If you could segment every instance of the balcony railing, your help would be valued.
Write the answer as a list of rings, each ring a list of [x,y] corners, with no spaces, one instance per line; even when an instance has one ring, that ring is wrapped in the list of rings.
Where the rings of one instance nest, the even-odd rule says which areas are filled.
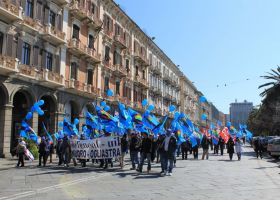
[[[19,23],[21,24],[27,28],[28,29],[24,29],[31,33],[35,32],[33,31],[38,32],[43,32],[44,30],[43,26],[39,23],[39,21],[34,19],[27,16],[24,16],[23,19],[24,20]]]
[[[127,48],[126,47],[126,43],[123,37],[119,35],[115,35],[114,37],[114,41],[116,45],[117,45],[123,49]]]
[[[149,64],[149,63],[145,55],[139,51],[135,51],[134,54],[134,56],[135,60],[136,60],[143,64],[143,65],[148,66]]]
[[[102,21],[100,19],[97,15],[90,12],[86,6],[86,4],[84,5],[80,2],[73,0],[72,1],[70,4],[70,12],[76,17],[81,20],[84,20],[84,23],[86,23],[94,28],[100,27],[102,25]]]
[[[115,74],[121,76],[127,76],[127,72],[125,68],[121,65],[120,64],[116,64],[114,68],[115,68]]]
[[[105,68],[109,70],[114,72],[115,70],[115,66],[113,65],[112,64],[110,61],[107,61],[103,60],[103,64]]]
[[[16,72],[17,70],[17,65],[18,63],[16,59],[14,58],[2,55],[0,55],[0,71],[1,75],[3,72],[5,76],[8,73],[12,72]]]
[[[57,28],[50,25],[44,27],[44,33],[43,37],[44,36],[46,40],[52,40],[50,41],[56,44],[65,43],[65,33],[57,29]]]
[[[68,46],[71,52],[71,53],[76,54],[80,56],[85,56],[88,61],[93,61],[91,62],[96,63],[100,62],[100,59],[101,55],[97,53],[94,49],[88,47],[80,42],[78,39],[73,38],[68,41]]]
[[[147,80],[145,79],[140,78],[139,74],[138,76],[135,76],[135,81],[146,88],[150,87],[149,86]]]
[[[1,18],[7,19],[11,21],[20,20],[22,19],[22,8],[20,6],[20,1],[18,0],[1,0],[0,3],[0,12]]]

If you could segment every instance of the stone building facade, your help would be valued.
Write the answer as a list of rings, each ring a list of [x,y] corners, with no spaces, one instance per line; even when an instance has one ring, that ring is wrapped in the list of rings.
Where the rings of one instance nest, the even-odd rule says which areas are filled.
[[[199,118],[198,94],[195,88],[179,69],[157,45],[140,29],[136,23],[111,0],[0,0],[0,7],[0,141],[0,156],[8,156],[15,145],[15,140],[18,135],[21,121],[33,104],[42,98],[45,102],[43,109],[46,115],[42,116],[34,115],[31,124],[35,132],[42,134],[42,122],[46,125],[47,129],[52,133],[58,130],[58,122],[62,121],[65,117],[72,121],[76,118],[80,119],[80,125],[84,124],[84,112],[93,110],[92,102],[97,103],[106,98],[108,99],[113,114],[119,101],[139,111],[143,111],[141,104],[142,100],[146,98],[157,107],[154,112],[159,116],[166,114],[170,105],[176,105],[178,110],[188,112],[192,119],[198,122]],[[107,89],[111,89],[116,93],[114,97],[107,98],[106,93]]]

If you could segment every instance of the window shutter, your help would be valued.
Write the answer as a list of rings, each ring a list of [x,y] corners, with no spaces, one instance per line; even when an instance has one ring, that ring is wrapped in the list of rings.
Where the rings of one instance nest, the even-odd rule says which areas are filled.
[[[42,65],[41,63],[42,68],[44,68],[45,70],[46,66],[46,51],[44,50],[42,50]]]
[[[13,52],[14,40],[13,41],[14,36],[10,34],[7,34],[6,51],[7,56],[12,57],[13,56]],[[8,48],[9,47],[11,48]]]
[[[57,73],[60,73],[60,55],[55,55],[55,67],[54,71]]]
[[[42,9],[42,5],[40,1],[39,3],[38,0],[36,6],[35,18],[41,22]]]
[[[21,38],[18,38],[17,53],[17,57],[21,62],[22,58],[22,54],[23,42]]]
[[[39,51],[39,47],[37,46],[33,46],[33,65],[37,67],[38,65]]]
[[[47,25],[49,24],[49,8],[47,7],[45,7],[44,13],[45,11],[44,16],[44,24]]]
[[[58,28],[61,32],[62,30],[62,26],[63,20],[62,15],[58,15]]]
[[[110,20],[110,26],[111,24],[110,29],[111,29],[110,32],[113,32],[114,30],[113,24],[113,20],[112,19],[108,19]]]

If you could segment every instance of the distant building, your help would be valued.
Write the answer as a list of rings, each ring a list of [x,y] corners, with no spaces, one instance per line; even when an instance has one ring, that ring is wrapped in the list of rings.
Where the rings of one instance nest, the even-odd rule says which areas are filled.
[[[246,100],[243,102],[237,102],[237,100],[236,99],[235,103],[231,103],[230,106],[230,120],[233,126],[235,126],[237,129],[239,126],[239,124],[244,124],[246,123],[250,112],[252,111],[253,107],[253,103],[251,102],[247,102]]]

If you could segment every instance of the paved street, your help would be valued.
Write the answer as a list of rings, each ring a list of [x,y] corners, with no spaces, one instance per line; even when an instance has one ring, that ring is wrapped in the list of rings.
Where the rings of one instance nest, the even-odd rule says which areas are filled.
[[[0,200],[13,199],[123,199],[129,200],[134,199],[202,199],[230,199],[234,198],[243,199],[278,199],[280,195],[280,172],[279,163],[267,158],[259,161],[255,158],[251,148],[247,147],[246,148],[241,161],[228,161],[228,155],[220,156],[214,156],[211,152],[209,160],[200,160],[196,161],[192,160],[183,161],[179,160],[175,169],[172,177],[160,177],[158,173],[160,172],[159,165],[153,165],[151,173],[138,175],[136,172],[129,170],[130,166],[127,164],[124,170],[116,168],[105,171],[91,166],[87,168],[76,167],[64,168],[53,165],[45,168],[38,168],[34,165],[28,165],[24,168],[14,168],[14,161],[0,160]]]

